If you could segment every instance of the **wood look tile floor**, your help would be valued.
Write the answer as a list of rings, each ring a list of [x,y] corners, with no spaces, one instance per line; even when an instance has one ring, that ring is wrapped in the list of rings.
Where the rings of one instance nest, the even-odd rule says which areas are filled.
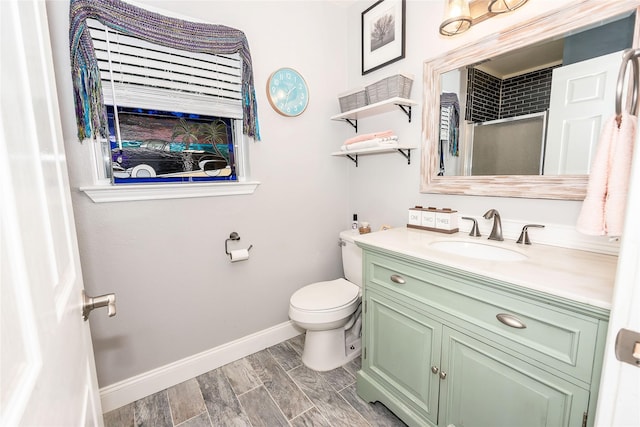
[[[268,427],[289,426],[293,427],[312,426],[335,427],[406,426],[381,403],[370,404],[357,397],[355,386],[355,375],[360,366],[359,358],[337,369],[327,372],[317,372],[309,369],[303,365],[300,357],[304,342],[304,334],[271,347],[105,414],[104,419],[106,427],[216,427],[229,426]]]

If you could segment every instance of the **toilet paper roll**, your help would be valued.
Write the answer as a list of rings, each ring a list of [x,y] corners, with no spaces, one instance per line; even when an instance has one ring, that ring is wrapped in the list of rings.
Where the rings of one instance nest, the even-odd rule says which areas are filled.
[[[235,262],[247,260],[249,257],[249,253],[248,249],[237,249],[239,250],[234,250],[230,251],[231,262]]]

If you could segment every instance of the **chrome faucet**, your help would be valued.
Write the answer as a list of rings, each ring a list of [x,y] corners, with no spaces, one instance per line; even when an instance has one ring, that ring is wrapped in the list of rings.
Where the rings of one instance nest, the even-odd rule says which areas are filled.
[[[498,211],[494,209],[491,209],[482,216],[486,219],[494,219],[493,226],[490,234],[488,238],[491,240],[502,241],[504,240],[502,232],[502,227],[501,222],[500,215]]]

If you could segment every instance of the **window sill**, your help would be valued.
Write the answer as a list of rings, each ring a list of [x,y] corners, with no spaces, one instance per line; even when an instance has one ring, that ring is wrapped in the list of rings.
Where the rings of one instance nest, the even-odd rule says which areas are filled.
[[[79,190],[83,192],[95,203],[171,199],[224,196],[241,195],[246,195],[254,193],[260,182],[256,181],[246,181],[244,182],[216,183],[215,184],[205,183],[174,184],[114,185],[109,184],[83,187]]]

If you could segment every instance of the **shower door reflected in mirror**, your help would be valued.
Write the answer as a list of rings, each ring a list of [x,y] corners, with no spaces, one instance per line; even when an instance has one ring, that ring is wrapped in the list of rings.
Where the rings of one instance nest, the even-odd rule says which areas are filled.
[[[546,113],[537,113],[505,119],[501,119],[473,125],[473,146],[471,150],[473,162],[471,162],[471,175],[475,176],[488,175],[541,175],[543,170],[545,129],[546,125]]]

